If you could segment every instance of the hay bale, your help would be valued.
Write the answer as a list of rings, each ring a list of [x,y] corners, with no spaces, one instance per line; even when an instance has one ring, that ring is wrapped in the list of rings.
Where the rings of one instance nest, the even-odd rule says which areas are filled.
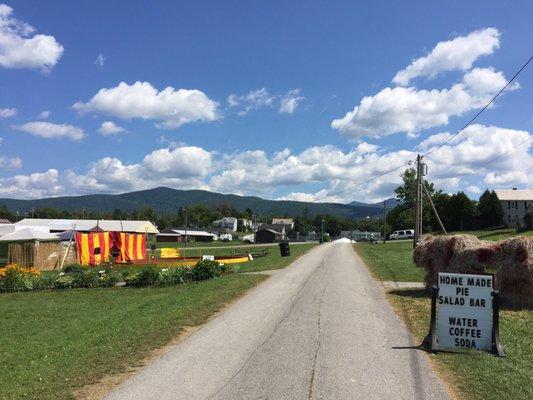
[[[518,237],[497,242],[483,241],[472,235],[455,235],[435,237],[427,234],[413,252],[413,258],[416,265],[426,270],[425,284],[429,287],[437,283],[438,272],[465,273],[482,273],[487,272],[495,274],[495,288],[499,290],[507,303],[529,307],[533,306],[533,238],[525,237]]]

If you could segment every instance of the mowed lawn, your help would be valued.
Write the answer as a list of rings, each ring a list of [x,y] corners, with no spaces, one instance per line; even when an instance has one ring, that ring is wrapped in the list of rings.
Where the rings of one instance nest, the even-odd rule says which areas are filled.
[[[290,245],[291,255],[287,257],[281,257],[278,246],[267,248],[271,250],[267,257],[261,257],[249,262],[241,264],[236,264],[236,267],[239,272],[255,272],[279,269],[286,267],[297,258],[310,250],[319,244],[316,243],[295,243]]]
[[[501,313],[500,334],[506,357],[499,358],[487,353],[477,352],[455,353],[438,353],[429,356],[443,378],[453,388],[460,399],[533,399],[533,311],[504,309]],[[373,275],[380,280],[423,281],[424,271],[415,267],[412,261],[412,242],[408,242],[389,242],[377,245],[356,244],[355,248]],[[430,298],[425,290],[406,290],[389,290],[388,297],[395,309],[420,343],[428,330],[430,314]]]
[[[416,267],[412,259],[412,252],[413,246],[412,241],[400,241],[396,242],[390,241],[390,242],[374,244],[362,243],[358,243],[354,245],[356,251],[368,267],[375,278],[382,281],[415,282],[423,282],[425,274],[423,269]]]
[[[125,288],[83,289],[59,291],[40,291],[0,295],[0,399],[71,399],[75,390],[89,384],[94,383],[106,375],[119,373],[139,364],[152,350],[163,346],[187,327],[200,325],[224,305],[238,297],[264,279],[265,275],[231,274],[212,280],[161,288]]]

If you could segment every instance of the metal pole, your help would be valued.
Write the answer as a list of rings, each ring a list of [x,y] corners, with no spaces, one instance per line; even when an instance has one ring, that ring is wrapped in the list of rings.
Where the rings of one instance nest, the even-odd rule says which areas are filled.
[[[187,209],[185,206],[185,247],[188,247],[188,243],[187,226]]]
[[[421,186],[422,180],[422,169],[421,164],[422,157],[419,155],[417,155],[416,166],[416,196],[415,219],[415,231],[413,243],[413,249],[419,243],[422,232],[422,190]]]
[[[386,241],[386,233],[387,227],[386,214],[386,208],[387,202],[385,199],[384,204],[384,212],[383,210],[384,226],[383,243],[387,242]]]

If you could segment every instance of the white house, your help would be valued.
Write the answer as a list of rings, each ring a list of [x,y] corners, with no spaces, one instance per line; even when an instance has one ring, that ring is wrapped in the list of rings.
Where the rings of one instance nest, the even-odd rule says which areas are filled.
[[[237,226],[238,222],[237,218],[233,217],[223,217],[223,218],[219,220],[215,220],[212,224],[214,227],[226,229],[231,231],[232,232],[237,232]]]
[[[511,190],[495,190],[496,193],[501,203],[504,214],[504,220],[507,225],[511,227],[515,227],[518,221],[519,222],[524,225],[524,216],[529,212],[533,212],[533,189],[518,190],[515,187]]]
[[[274,225],[283,225],[288,228],[293,229],[294,229],[294,219],[290,218],[273,218],[272,223]]]

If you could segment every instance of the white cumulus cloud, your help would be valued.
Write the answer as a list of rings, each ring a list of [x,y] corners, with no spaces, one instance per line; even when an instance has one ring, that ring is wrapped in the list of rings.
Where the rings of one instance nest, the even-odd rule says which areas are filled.
[[[58,43],[54,36],[41,34],[37,34],[34,27],[13,17],[13,9],[5,4],[0,4],[0,66],[11,69],[18,68],[22,68],[37,69],[45,72],[50,70],[57,64],[63,53],[64,49],[62,45]]]
[[[76,141],[83,139],[86,135],[83,129],[69,124],[58,124],[41,121],[37,121],[35,122],[29,122],[22,125],[14,126],[14,129],[31,134],[32,135],[48,139],[58,139],[67,138]]]
[[[74,104],[73,108],[81,112],[94,112],[108,115],[124,119],[140,118],[146,120],[154,120],[159,122],[159,126],[169,129],[178,128],[185,124],[200,121],[213,121],[218,119],[217,103],[198,90],[176,89],[169,87],[159,91],[148,82],[136,82],[130,85],[122,81],[117,87],[102,89],[86,103],[78,102]]]
[[[115,124],[114,122],[110,121],[106,121],[104,122],[103,122],[98,130],[98,132],[104,136],[109,136],[116,135],[121,133],[126,132],[126,129]]]
[[[494,28],[486,28],[486,29],[475,31],[466,36],[460,36],[452,40],[440,42],[434,47],[430,53],[423,57],[416,59],[407,67],[397,73],[393,79],[393,83],[403,86],[407,86],[412,79],[421,76],[426,76],[432,78],[445,71],[452,71],[454,70],[465,71],[470,69],[475,60],[482,56],[492,54],[499,46],[499,38],[500,34],[498,30]]]
[[[447,125],[451,117],[459,116],[470,110],[481,108],[505,85],[506,79],[502,72],[498,72],[491,68],[477,68],[465,74],[461,83],[454,84],[450,89],[419,90],[413,87],[388,87],[373,96],[367,96],[363,98],[358,106],[341,118],[333,120],[331,124],[332,128],[337,129],[347,138],[358,139],[365,136],[370,137],[382,137],[397,133],[404,132],[412,136],[424,129],[440,126]],[[507,89],[512,90],[519,87],[516,83]]]

